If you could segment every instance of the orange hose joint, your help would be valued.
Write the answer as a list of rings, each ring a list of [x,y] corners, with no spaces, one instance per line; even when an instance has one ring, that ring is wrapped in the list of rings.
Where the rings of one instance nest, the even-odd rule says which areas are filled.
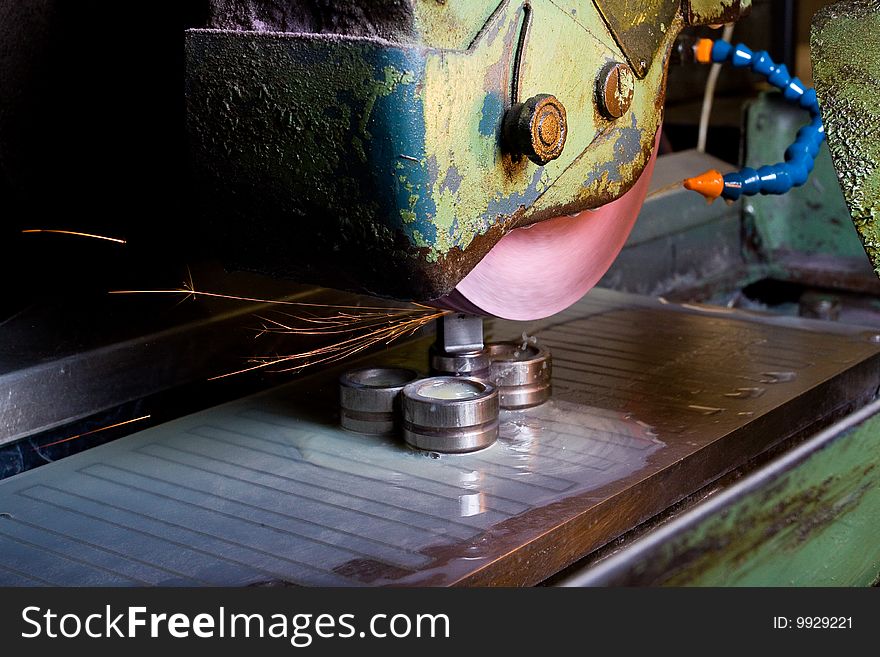
[[[701,194],[710,201],[712,201],[721,196],[724,190],[724,182],[723,175],[716,170],[710,170],[702,174],[684,180],[683,184],[686,189],[697,192]]]
[[[714,42],[712,39],[702,38],[697,41],[695,48],[695,57],[697,62],[707,64],[712,63],[712,53]]]

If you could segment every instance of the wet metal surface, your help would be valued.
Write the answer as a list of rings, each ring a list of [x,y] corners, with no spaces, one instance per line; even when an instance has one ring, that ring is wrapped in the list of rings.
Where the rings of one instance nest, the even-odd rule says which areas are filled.
[[[518,337],[524,329],[553,351],[553,400],[539,407],[519,412],[502,411],[500,438],[492,447],[469,455],[444,455],[415,452],[398,440],[359,436],[338,429],[336,411],[337,370],[320,372],[274,390],[173,421],[0,483],[0,584],[250,584],[275,580],[307,585],[536,584],[790,435],[811,432],[871,398],[880,382],[880,346],[875,335],[857,328],[692,306],[678,306],[598,289],[565,313],[531,325],[497,322],[487,325],[491,340]],[[368,362],[424,367],[428,339],[395,348]]]

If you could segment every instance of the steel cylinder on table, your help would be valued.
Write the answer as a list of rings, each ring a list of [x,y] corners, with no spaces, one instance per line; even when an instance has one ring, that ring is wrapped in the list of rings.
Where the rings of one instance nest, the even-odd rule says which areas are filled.
[[[511,410],[525,409],[542,404],[549,399],[551,390],[552,363],[549,350],[535,345],[511,342],[489,344],[486,349],[491,359],[489,380],[498,387],[501,408]]]
[[[499,424],[499,409],[498,392],[495,386],[486,381],[470,377],[439,376],[420,380],[408,384],[403,390],[402,401],[404,439],[412,446],[423,450],[450,453],[470,452],[490,446],[497,440]]]
[[[490,357],[486,349],[455,353],[446,353],[435,344],[430,348],[430,365],[432,374],[439,375],[459,376],[485,378],[489,375]]]
[[[340,378],[340,422],[343,428],[356,432],[373,435],[391,436],[399,433],[400,394],[405,385],[418,378],[418,373],[410,369],[383,367],[367,367],[346,372]]]

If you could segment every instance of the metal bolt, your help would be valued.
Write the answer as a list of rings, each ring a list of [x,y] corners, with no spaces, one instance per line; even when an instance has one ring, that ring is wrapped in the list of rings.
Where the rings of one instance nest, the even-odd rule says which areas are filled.
[[[503,131],[506,148],[515,155],[524,155],[537,165],[544,165],[560,156],[563,151],[567,135],[567,120],[564,106],[555,96],[548,94],[539,94],[523,102],[512,106],[505,115]]]
[[[617,119],[623,116],[630,109],[635,89],[635,78],[629,67],[619,62],[610,62],[601,70],[597,80],[597,97],[599,109],[606,118]]]

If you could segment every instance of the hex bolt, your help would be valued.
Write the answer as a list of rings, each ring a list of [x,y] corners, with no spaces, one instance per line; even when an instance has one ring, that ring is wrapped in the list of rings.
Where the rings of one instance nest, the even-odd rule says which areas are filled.
[[[567,121],[565,107],[555,96],[548,94],[538,94],[521,103],[512,106],[505,115],[503,129],[504,147],[515,156],[525,156],[536,164],[542,166],[559,157],[563,151],[567,135]]]
[[[621,118],[630,109],[635,89],[635,79],[631,70],[627,65],[617,62],[610,62],[603,67],[597,79],[597,103],[602,114],[607,118],[613,120]]]

